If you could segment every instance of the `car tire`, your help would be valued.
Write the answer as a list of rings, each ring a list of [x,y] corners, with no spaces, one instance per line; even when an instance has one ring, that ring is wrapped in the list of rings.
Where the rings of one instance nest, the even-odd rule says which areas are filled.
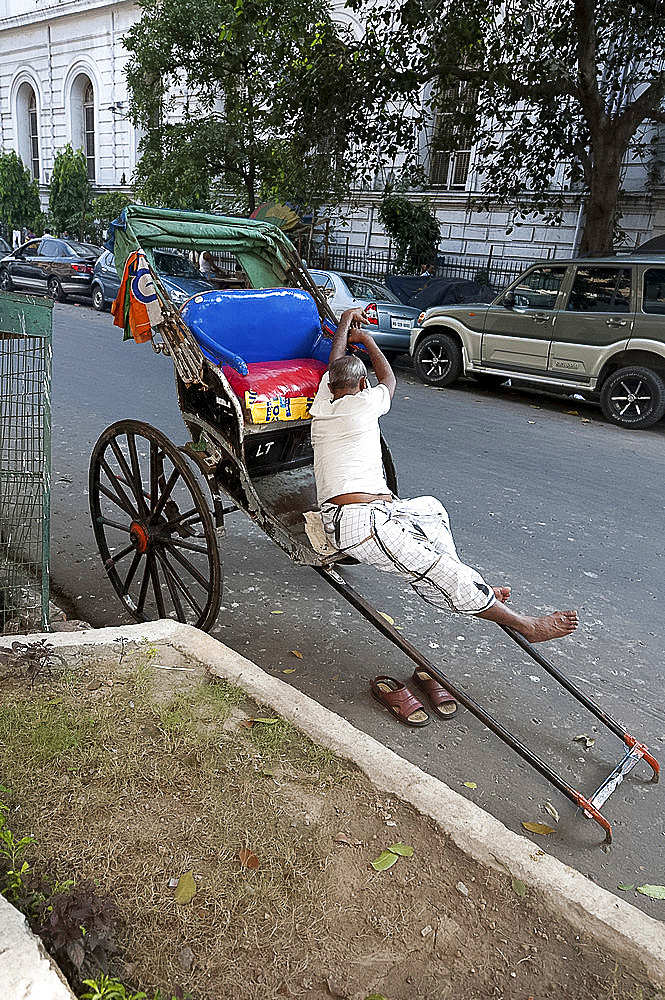
[[[419,378],[427,384],[439,387],[449,386],[457,380],[462,372],[463,365],[462,352],[459,344],[452,336],[443,332],[435,332],[424,337],[418,342],[413,356],[414,368]]]
[[[11,292],[14,287],[11,275],[7,268],[3,268],[0,272],[0,288],[5,292]]]
[[[647,428],[658,422],[665,414],[665,382],[660,374],[642,366],[631,366],[614,371],[603,383],[600,395],[600,403],[603,414],[607,420],[620,426],[635,429]]]
[[[94,309],[100,312],[104,311],[106,307],[106,301],[104,297],[103,289],[98,284],[92,287],[92,305]]]
[[[53,276],[48,279],[47,286],[48,296],[53,299],[54,302],[62,302],[66,300],[66,296],[63,292],[59,279]]]

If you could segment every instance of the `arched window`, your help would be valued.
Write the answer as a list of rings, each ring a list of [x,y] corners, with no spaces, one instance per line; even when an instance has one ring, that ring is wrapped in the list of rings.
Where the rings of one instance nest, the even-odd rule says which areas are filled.
[[[71,90],[71,121],[72,145],[83,150],[87,162],[88,178],[94,182],[96,176],[95,137],[95,120],[94,89],[91,81],[86,74],[80,74],[74,79]]]
[[[38,121],[36,97],[33,90],[30,96],[28,108],[28,118],[30,142],[31,160],[31,170],[33,178],[39,179],[39,142]]]
[[[84,150],[86,157],[88,169],[88,178],[93,182],[95,178],[95,136],[94,113],[94,91],[91,83],[89,82],[84,94],[83,101],[83,120],[84,142]]]
[[[24,82],[19,87],[16,96],[17,151],[33,178],[39,179],[40,171],[39,120],[37,97],[35,91],[29,82]]]

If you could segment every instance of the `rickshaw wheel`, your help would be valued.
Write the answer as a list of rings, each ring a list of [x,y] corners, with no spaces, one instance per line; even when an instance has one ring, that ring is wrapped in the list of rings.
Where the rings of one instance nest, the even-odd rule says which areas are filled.
[[[221,600],[222,570],[214,524],[206,498],[185,458],[164,434],[146,423],[124,419],[108,427],[96,443],[91,458],[89,474],[89,495],[93,529],[104,567],[113,586],[127,610],[139,622],[169,617],[207,631],[215,621]]]

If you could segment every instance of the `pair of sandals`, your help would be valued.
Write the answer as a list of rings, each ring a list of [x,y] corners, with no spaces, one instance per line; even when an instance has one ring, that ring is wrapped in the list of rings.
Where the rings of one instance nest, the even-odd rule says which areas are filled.
[[[399,722],[409,727],[418,728],[429,724],[431,720],[418,698],[402,683],[391,677],[379,676],[372,680],[370,686],[372,695],[376,701],[389,710]],[[439,718],[449,719],[456,713],[458,705],[455,699],[428,671],[417,667],[410,680],[410,684],[418,688],[423,692],[430,707]]]

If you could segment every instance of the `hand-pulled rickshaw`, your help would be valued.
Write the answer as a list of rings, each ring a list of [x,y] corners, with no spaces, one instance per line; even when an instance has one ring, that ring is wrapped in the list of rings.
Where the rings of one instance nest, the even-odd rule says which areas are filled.
[[[241,509],[298,565],[312,567],[370,623],[417,664],[431,673],[458,701],[606,831],[606,843],[611,841],[611,826],[599,810],[627,773],[642,759],[651,766],[653,783],[659,779],[659,765],[646,747],[609,716],[518,633],[504,629],[518,645],[625,744],[625,754],[596,791],[586,798],[438,669],[352,587],[338,568],[349,559],[326,544],[318,521],[308,409],[327,363],[336,318],[291,243],[278,228],[261,221],[130,206],[111,227],[110,239],[122,285],[114,307],[115,322],[139,340],[150,340],[155,353],[168,355],[174,364],[177,399],[190,440],[179,448],[153,426],[136,420],[120,420],[104,430],[92,452],[88,489],[93,527],[106,574],[129,614],[138,621],[170,617],[208,631],[214,625],[222,596],[222,569],[219,548],[226,514]],[[194,295],[178,311],[158,279],[151,254],[159,248],[232,255],[242,267],[250,287],[242,290],[212,290]],[[397,493],[397,477],[390,449],[381,439],[387,484]],[[192,467],[197,468],[210,490],[210,505]]]

